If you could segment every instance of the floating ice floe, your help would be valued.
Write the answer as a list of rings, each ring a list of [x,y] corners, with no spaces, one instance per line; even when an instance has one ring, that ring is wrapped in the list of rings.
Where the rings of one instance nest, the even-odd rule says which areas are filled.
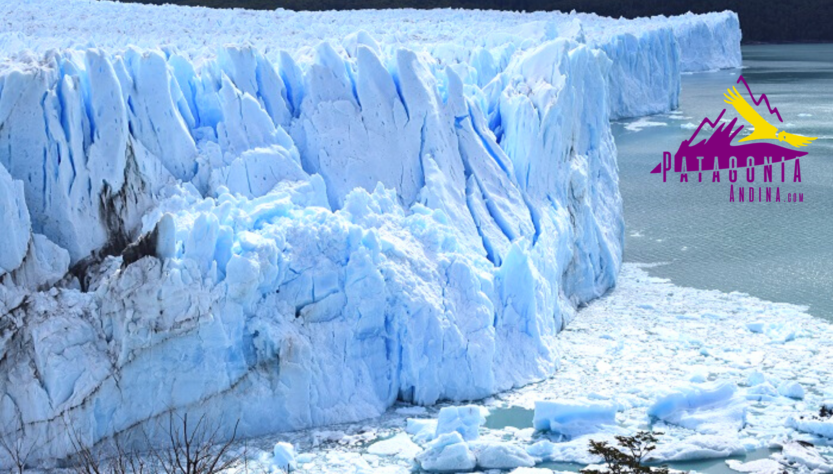
[[[777,460],[767,458],[746,462],[735,460],[727,460],[726,463],[730,469],[738,472],[758,474],[782,474],[784,471],[784,466]]]
[[[415,457],[421,468],[427,471],[437,471],[441,472],[450,471],[467,471],[476,468],[476,457],[463,438],[457,431],[449,433],[446,433],[439,436],[428,444],[427,449]]]
[[[747,327],[751,332],[763,334],[770,338],[773,343],[785,343],[793,340],[799,335],[796,329],[789,321],[777,322],[770,322],[766,323],[757,321],[752,323],[748,323]]]
[[[567,400],[541,401],[536,402],[533,425],[538,430],[547,431],[570,437],[574,437],[594,432],[606,426],[616,425],[616,418],[617,406],[609,402],[575,399]]]
[[[781,453],[776,456],[781,462],[799,469],[803,468],[816,473],[829,473],[833,472],[833,460],[823,457],[812,444],[800,441],[792,441],[783,445]]]
[[[778,393],[783,396],[793,399],[799,400],[803,399],[805,395],[805,391],[803,387],[798,382],[794,381],[783,381],[778,387]]]
[[[297,467],[294,447],[290,444],[285,442],[279,442],[274,447],[273,452],[272,465],[277,468],[283,471],[288,471],[293,470]]]
[[[612,444],[616,441],[611,434],[598,433],[593,435],[578,437],[571,440],[554,442],[546,439],[536,441],[527,447],[527,453],[539,461],[573,463],[586,465],[598,463],[602,461],[601,457],[589,453],[589,442],[591,439],[597,441],[604,441]]]
[[[553,474],[553,470],[545,468],[539,468],[519,467],[511,471],[511,474]]]
[[[457,432],[467,441],[477,440],[479,436],[479,429],[486,422],[485,415],[489,412],[484,408],[479,406],[469,405],[464,406],[458,406],[444,407],[440,410],[437,421],[436,432],[436,436],[452,432]]]
[[[647,460],[664,462],[727,458],[733,456],[740,456],[746,454],[746,449],[735,434],[708,435],[696,434],[668,443],[660,443],[656,450],[650,453]]]
[[[729,429],[739,430],[743,427],[746,418],[747,402],[738,392],[738,388],[734,383],[726,381],[719,381],[711,383],[685,384],[668,390],[661,394],[652,405],[648,407],[648,415],[659,419],[671,424],[677,425],[703,433],[716,433],[723,432]]]
[[[438,423],[436,419],[407,419],[406,432],[414,436],[414,439],[419,442],[425,442],[433,440],[436,436],[437,426]]]
[[[512,469],[520,467],[531,467],[535,465],[535,460],[520,446],[516,444],[507,442],[484,442],[480,442],[470,443],[474,451],[477,462],[477,467],[481,469]]]
[[[787,425],[801,432],[807,433],[829,439],[829,440],[833,440],[833,418],[820,418],[814,415],[802,415],[792,416],[787,419]]]
[[[660,122],[646,117],[644,117],[637,120],[631,122],[625,125],[625,129],[630,131],[637,132],[642,130],[646,128],[667,126],[668,124],[664,122]]]
[[[407,459],[413,459],[422,449],[412,441],[406,433],[399,433],[391,438],[373,443],[367,449],[368,453],[385,456],[394,456]]]

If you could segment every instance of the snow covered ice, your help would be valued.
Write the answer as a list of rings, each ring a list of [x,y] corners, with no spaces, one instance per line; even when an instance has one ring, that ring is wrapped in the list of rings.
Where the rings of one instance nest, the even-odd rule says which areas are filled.
[[[169,410],[209,415],[246,437],[380,416],[397,401],[428,405],[438,401],[478,399],[551,376],[560,365],[556,335],[574,318],[576,306],[597,298],[614,285],[621,265],[623,226],[611,118],[669,110],[677,105],[681,71],[740,66],[739,27],[734,13],[621,21],[580,14],[448,11],[252,12],[70,0],[32,0],[0,5],[0,143],[0,217],[6,230],[0,250],[1,361],[0,421],[4,432],[39,442],[38,459],[63,457],[73,450],[67,424],[88,444],[118,433],[152,429]],[[470,416],[458,413],[464,437],[441,418],[435,428],[414,427],[436,449],[423,457],[426,463],[468,465],[480,455],[490,465],[529,462],[515,446],[470,446]]]

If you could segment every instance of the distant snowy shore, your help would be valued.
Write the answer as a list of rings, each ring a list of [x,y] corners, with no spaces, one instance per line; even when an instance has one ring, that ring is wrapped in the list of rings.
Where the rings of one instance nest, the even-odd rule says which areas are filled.
[[[610,118],[672,110],[678,103],[681,72],[740,66],[740,29],[734,12],[629,20],[560,13],[527,14],[454,10],[302,13],[230,11],[75,0],[30,0],[0,4],[0,219],[4,229],[0,259],[0,436],[37,443],[36,460],[62,458],[81,445],[139,431],[154,443],[165,437],[152,429],[170,412],[207,416],[246,437],[375,417],[398,401],[430,405],[442,400],[478,399],[549,377],[559,365],[556,335],[574,318],[576,308],[613,288],[621,265],[624,225]]]
[[[833,465],[833,418],[815,419],[822,405],[833,405],[833,325],[804,313],[802,307],[765,301],[742,294],[691,289],[672,285],[667,280],[650,277],[640,264],[624,264],[615,290],[590,304],[557,339],[562,360],[558,373],[544,382],[499,394],[478,404],[490,410],[475,442],[466,442],[473,453],[502,451],[502,462],[510,466],[525,466],[531,458],[536,464],[559,463],[593,464],[601,461],[587,452],[588,440],[612,440],[613,435],[634,433],[648,428],[665,433],[652,457],[657,463],[730,458],[727,467],[743,472],[831,472]],[[408,473],[417,462],[418,453],[433,446],[438,410],[403,407],[391,410],[378,420],[263,439],[249,445],[269,450],[276,440],[290,441],[297,447],[299,472],[322,473],[353,472]],[[576,426],[584,422],[585,432],[569,438],[552,431],[534,431],[531,412],[538,418],[547,400],[575,404],[567,418]],[[591,407],[612,406],[614,424],[594,424]],[[742,460],[749,454],[755,461]]]

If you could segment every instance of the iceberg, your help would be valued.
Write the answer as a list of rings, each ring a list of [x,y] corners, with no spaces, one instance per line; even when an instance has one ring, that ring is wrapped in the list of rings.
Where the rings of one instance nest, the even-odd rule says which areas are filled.
[[[820,454],[818,450],[810,443],[798,441],[791,441],[785,443],[778,459],[785,465],[794,468],[802,469],[813,472],[825,473],[829,473],[833,472],[833,466],[828,458]]]
[[[613,403],[580,399],[575,400],[536,401],[533,424],[536,430],[547,431],[566,436],[571,438],[596,432],[604,428],[616,425],[616,418],[617,406]]]
[[[720,459],[735,456],[741,456],[746,454],[746,450],[735,435],[709,435],[695,434],[678,441],[659,445],[656,450],[651,452],[647,459],[653,462],[686,461],[691,460],[699,460],[716,458]]]
[[[296,468],[295,452],[294,448],[291,444],[284,442],[280,442],[274,445],[273,453],[272,464],[278,469],[284,472],[288,472]]]
[[[802,400],[805,395],[805,391],[803,387],[798,382],[794,381],[783,381],[778,387],[778,393],[782,396],[797,400]]]
[[[483,470],[496,469],[506,470],[521,467],[533,467],[535,463],[534,459],[520,446],[511,443],[501,442],[478,442],[473,445],[478,467]]]
[[[747,406],[746,400],[739,395],[737,385],[727,381],[716,381],[711,383],[691,384],[686,384],[666,390],[657,397],[653,404],[648,407],[648,415],[671,424],[677,425],[704,433],[719,433],[733,430],[738,431],[743,427],[746,420]]]
[[[833,420],[826,418],[821,418],[811,415],[805,416],[791,416],[787,419],[786,424],[798,431],[829,439],[833,439]]]
[[[734,471],[747,473],[766,474],[777,474],[783,472],[784,466],[779,462],[773,459],[759,459],[754,461],[744,462],[737,460],[727,460],[725,461],[728,467]]]
[[[574,318],[577,307],[600,296],[615,284],[622,259],[623,220],[610,118],[675,108],[685,57],[717,61],[690,48],[737,50],[736,62],[714,62],[714,67],[738,66],[740,35],[734,13],[631,21],[572,14],[449,11],[247,12],[74,0],[37,0],[0,7],[6,21],[0,28],[0,214],[6,232],[0,248],[0,305],[3,329],[0,364],[0,425],[4,435],[38,442],[37,460],[66,457],[78,443],[93,444],[118,434],[147,433],[152,443],[165,440],[158,421],[172,411],[205,415],[245,437],[377,417],[398,400],[418,404],[477,399],[547,377],[558,368],[557,334]],[[467,467],[476,457],[454,433],[439,434],[425,464]],[[685,43],[681,37],[706,31],[709,36]],[[522,455],[500,448],[493,459]],[[111,18],[132,18],[116,31]],[[408,18],[399,31],[382,26]]]
[[[541,461],[574,463],[587,465],[603,463],[603,457],[589,453],[590,446],[589,441],[603,441],[611,444],[616,442],[614,436],[608,433],[593,433],[595,434],[584,436],[580,436],[567,441],[559,442],[553,442],[544,438],[526,447],[527,453],[537,460]]]
[[[406,425],[405,432],[409,434],[413,435],[415,441],[420,442],[425,442],[433,440],[436,436],[436,433],[438,421],[435,419],[420,419],[408,418],[406,421]]]
[[[476,466],[476,457],[460,434],[456,432],[443,434],[429,444],[427,449],[416,456],[416,459],[423,470],[431,472],[459,472],[473,470]]]
[[[512,443],[493,441],[479,441],[475,440],[467,442],[463,435],[456,430],[438,435],[436,439],[428,443],[426,449],[416,455],[415,459],[423,470],[433,472],[459,472],[472,470],[476,467],[483,470],[496,469],[506,470],[521,467],[533,467],[536,461],[520,446]]]
[[[438,417],[436,431],[436,436],[452,432],[457,432],[467,441],[477,440],[479,436],[479,429],[485,422],[484,409],[478,406],[468,405],[470,406],[452,407],[445,407],[440,410]]]
[[[400,433],[388,439],[379,441],[369,446],[367,450],[369,453],[382,456],[394,456],[406,459],[412,459],[421,451],[418,445],[415,444],[406,433]]]

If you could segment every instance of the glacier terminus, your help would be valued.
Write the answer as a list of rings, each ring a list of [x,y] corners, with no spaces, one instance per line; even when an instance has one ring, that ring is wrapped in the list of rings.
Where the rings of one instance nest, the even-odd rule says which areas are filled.
[[[479,399],[552,376],[560,368],[556,337],[576,316],[576,310],[614,287],[622,263],[624,223],[610,120],[668,111],[678,107],[681,73],[741,66],[740,24],[732,12],[625,20],[585,14],[439,10],[314,12],[222,10],[75,0],[29,0],[0,3],[0,115],[0,422],[3,432],[38,444],[37,461],[60,459],[72,453],[75,438],[92,444],[119,434],[142,431],[153,437],[159,420],[172,412],[210,416],[247,437],[378,417],[397,401],[420,405]],[[452,429],[425,459],[434,464],[463,436]],[[529,455],[495,447],[483,460],[512,455],[526,465]]]

